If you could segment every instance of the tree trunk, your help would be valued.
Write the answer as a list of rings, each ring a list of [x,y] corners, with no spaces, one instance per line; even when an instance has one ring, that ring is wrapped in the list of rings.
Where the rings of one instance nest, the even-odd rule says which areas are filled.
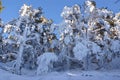
[[[20,45],[17,58],[16,62],[14,68],[15,66],[15,73],[20,74],[21,74],[22,62],[22,57],[25,44],[27,31],[28,28],[26,26],[25,29],[23,33],[23,37],[21,37],[20,41]]]

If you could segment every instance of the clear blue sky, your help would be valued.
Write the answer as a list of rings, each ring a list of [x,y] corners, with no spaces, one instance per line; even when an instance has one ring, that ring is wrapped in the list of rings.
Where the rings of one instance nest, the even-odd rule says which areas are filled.
[[[70,6],[75,5],[73,4],[77,4],[82,5],[85,0],[2,0],[3,4],[4,7],[5,5],[5,8],[1,14],[0,15],[0,19],[1,17],[3,21],[6,22],[7,22],[13,19],[13,18],[17,18],[19,15],[19,10],[23,4],[31,5],[35,8],[39,7],[40,5],[43,9],[44,15],[48,18],[52,18],[55,23],[60,23],[62,20],[61,16],[60,18],[60,13],[61,13],[63,8],[65,5]],[[119,9],[120,2],[116,4],[114,2],[117,0],[94,0],[97,2],[97,6],[100,7],[107,7],[111,10],[115,12],[118,12],[120,8]]]

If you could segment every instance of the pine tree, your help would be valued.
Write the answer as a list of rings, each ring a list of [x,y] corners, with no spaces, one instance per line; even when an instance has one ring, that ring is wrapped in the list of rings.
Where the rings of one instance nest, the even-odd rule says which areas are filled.
[[[79,21],[80,23],[80,15],[81,17],[80,13],[80,9],[79,5],[75,4],[77,5],[72,6],[74,7],[69,7],[65,6],[62,13],[61,14],[61,15],[63,18],[64,19],[62,25],[59,30],[60,34],[60,43],[61,47],[60,49],[61,51],[60,56],[64,58],[62,59],[65,60],[66,64],[65,62],[66,66],[64,66],[68,69],[72,68],[71,67],[71,58],[72,58],[74,57],[73,52],[73,47],[74,47],[76,42],[75,42],[78,35],[79,38],[80,32],[80,27],[81,29],[80,25]]]
[[[8,34],[8,37],[4,41],[10,45],[16,45],[17,49],[18,48],[16,52],[17,52],[18,55],[14,65],[16,73],[20,74],[22,72],[20,72],[22,67],[32,69],[37,67],[37,57],[46,52],[54,52],[54,51],[51,47],[53,39],[54,40],[58,40],[53,32],[51,32],[51,28],[52,20],[48,20],[47,18],[43,17],[42,13],[41,8],[37,9],[34,9],[30,6],[28,6],[24,4],[21,8],[20,13],[20,17],[14,21],[9,22],[5,27],[4,29],[4,33]],[[12,50],[11,52],[13,52]],[[54,49],[54,46],[53,47]]]
[[[25,5],[21,8],[20,13],[20,17],[16,20],[14,24],[10,24],[6,25],[5,29],[4,30],[5,33],[8,33],[8,36],[6,40],[5,39],[6,43],[13,44],[15,44],[17,48],[18,47],[19,48],[17,52],[18,55],[14,65],[16,73],[20,74],[18,73],[20,73],[20,69],[22,68],[24,63],[26,63],[22,60],[25,60],[22,58],[26,55],[29,57],[30,53],[33,53],[31,54],[34,56],[31,56],[35,59],[36,59],[35,57],[35,53],[33,51],[35,50],[33,50],[30,52],[28,50],[26,53],[26,54],[24,54],[23,54],[25,51],[25,49],[33,49],[33,48],[34,46],[30,43],[31,44],[27,43],[32,40],[35,41],[33,40],[37,40],[37,44],[39,44],[39,32],[35,31],[37,28],[38,27],[34,27],[36,26],[32,24],[34,23],[35,25],[35,21],[33,20],[37,19],[32,17],[39,17],[38,14],[41,14],[41,11],[34,9],[31,8],[33,7]],[[32,64],[32,66],[34,65],[36,64]],[[28,54],[27,53],[27,52],[29,53],[29,54]]]

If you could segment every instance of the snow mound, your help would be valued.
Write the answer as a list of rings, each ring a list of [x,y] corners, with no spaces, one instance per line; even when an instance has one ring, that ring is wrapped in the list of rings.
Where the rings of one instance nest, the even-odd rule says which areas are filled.
[[[76,59],[81,60],[88,54],[88,50],[87,46],[80,42],[81,43],[76,44],[76,45],[73,49],[74,55]]]
[[[116,53],[120,52],[120,41],[118,40],[113,40],[115,41],[111,41],[111,45],[112,43],[111,47],[110,47],[113,52]]]
[[[56,53],[48,52],[46,53],[45,53],[42,55],[38,57],[38,61],[37,62],[38,66],[37,71],[37,75],[46,73],[50,71],[51,71],[51,70],[53,67],[53,63],[57,61],[58,59],[58,57],[54,54]]]

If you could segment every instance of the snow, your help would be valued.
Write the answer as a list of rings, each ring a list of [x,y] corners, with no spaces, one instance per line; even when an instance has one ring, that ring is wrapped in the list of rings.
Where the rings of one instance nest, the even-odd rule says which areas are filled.
[[[37,76],[36,75],[32,76],[24,75],[20,75],[12,74],[3,70],[0,69],[0,80],[120,80],[120,70],[103,71],[84,71],[74,70],[62,72],[52,72],[45,75],[41,75]]]
[[[61,14],[61,18],[62,16],[64,20],[65,18],[65,23],[71,24],[72,22],[72,24],[75,23],[75,17],[77,16],[74,16],[75,14],[78,15],[82,12],[80,12],[80,8],[76,3],[74,6],[70,7],[66,6],[63,8],[63,12]]]
[[[67,46],[70,42],[70,36],[66,36],[64,40],[64,41]]]
[[[116,40],[112,41],[112,44],[110,48],[115,52],[113,53],[116,53],[120,51],[120,41],[119,40]]]
[[[84,44],[80,42],[81,43],[77,43],[75,47],[73,49],[74,55],[76,59],[81,60],[86,56],[88,52],[88,48],[87,48],[85,44],[84,46]]]
[[[58,58],[55,54],[56,53],[49,52],[47,52],[42,55],[38,57],[37,65],[38,63],[37,73],[38,75],[46,73],[52,69],[53,67],[53,62],[55,62],[59,59]]]
[[[91,1],[86,1],[86,5],[88,9],[86,10],[89,10],[90,12],[94,12],[92,11],[96,8],[95,7]]]
[[[94,42],[90,42],[90,45],[89,45],[93,53],[100,53],[101,52],[101,48],[95,43]]]
[[[60,34],[55,31],[55,27],[53,24],[51,29],[51,26],[52,22],[43,16],[42,15],[41,10],[37,9],[33,9],[32,6],[28,6],[24,4],[21,8],[20,13],[20,15],[18,19],[16,19],[16,22],[9,23],[4,25],[3,32],[7,34],[9,36],[3,41],[9,44],[13,44],[14,45],[13,43],[17,44],[19,49],[17,51],[17,58],[14,62],[0,62],[0,76],[0,80],[50,80],[57,80],[55,79],[62,80],[60,79],[67,80],[100,80],[102,77],[102,80],[120,80],[120,62],[119,64],[120,58],[120,30],[119,26],[120,20],[119,21],[120,14],[116,14],[115,17],[113,12],[106,9],[102,9],[96,8],[96,4],[92,1],[91,0],[87,0],[84,6],[85,8],[82,14],[79,5],[75,4],[74,6],[70,7],[65,6],[61,15],[63,19],[63,22],[58,26],[61,28],[57,30],[60,31]],[[3,52],[6,51],[5,53],[9,54],[15,51],[9,51],[8,52],[1,40],[1,45],[0,47]],[[9,56],[4,55],[1,57],[1,61],[7,59],[9,60]],[[56,33],[61,37],[60,40],[54,37],[56,37],[57,36],[53,34]],[[53,72],[55,71],[60,67],[62,68],[58,71],[62,71],[60,72]],[[92,71],[80,71],[81,69],[88,70],[92,70]],[[1,63],[6,64],[8,63],[8,67],[7,65],[2,65]],[[94,71],[95,69],[99,70],[100,71]],[[14,66],[15,70],[12,70]],[[77,71],[76,68],[80,68]],[[118,71],[113,69],[119,69]],[[11,64],[13,66],[11,69]],[[8,45],[6,44],[5,44],[6,47]],[[17,75],[17,74],[21,74],[22,75]],[[7,47],[11,49],[9,46]],[[2,50],[5,48],[6,50]],[[52,52],[47,52],[50,51]],[[27,54],[22,54],[25,53]],[[30,66],[29,68],[27,67]],[[75,70],[70,70],[73,69]],[[107,70],[110,69],[112,70]]]
[[[21,16],[28,16],[28,14],[25,14],[29,12],[30,15],[29,9],[30,11],[31,6],[27,6],[25,3],[22,8],[21,6],[20,14],[21,12]],[[23,10],[23,11],[22,12],[22,10]]]
[[[7,24],[4,29],[4,33],[9,32],[12,26],[13,25]]]

